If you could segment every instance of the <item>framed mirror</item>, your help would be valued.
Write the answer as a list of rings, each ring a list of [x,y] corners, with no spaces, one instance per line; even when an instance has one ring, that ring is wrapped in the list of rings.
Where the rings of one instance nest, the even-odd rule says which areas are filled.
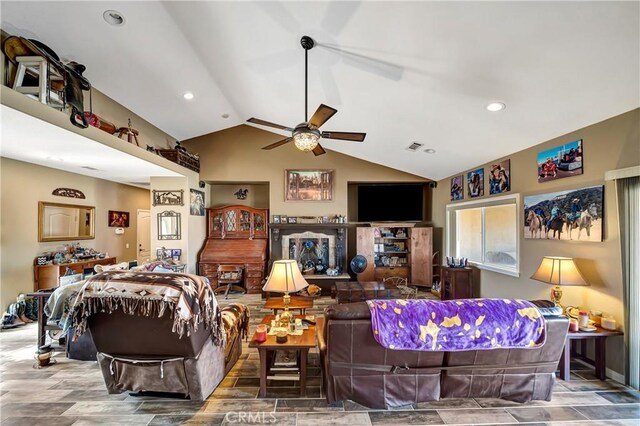
[[[40,201],[39,204],[39,216],[38,238],[39,242],[56,241],[76,240],[95,239],[95,207],[90,206],[45,202]]]
[[[181,240],[181,214],[177,212],[173,211],[164,211],[158,214],[158,240]]]

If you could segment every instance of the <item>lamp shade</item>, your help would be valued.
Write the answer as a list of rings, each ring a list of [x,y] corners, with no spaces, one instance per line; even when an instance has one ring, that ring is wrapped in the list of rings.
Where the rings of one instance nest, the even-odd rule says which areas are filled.
[[[578,269],[572,258],[562,257],[555,257],[545,256],[538,268],[531,278],[551,285],[570,286],[585,286],[589,285],[585,280]]]
[[[299,291],[305,288],[309,285],[301,273],[297,263],[295,260],[278,260],[273,263],[270,275],[267,279],[266,283],[263,287],[263,291],[281,292],[286,294]]]

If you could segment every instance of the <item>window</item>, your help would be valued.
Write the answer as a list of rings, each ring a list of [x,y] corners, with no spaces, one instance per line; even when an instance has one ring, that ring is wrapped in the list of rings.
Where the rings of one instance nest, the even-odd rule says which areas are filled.
[[[519,248],[518,213],[519,195],[511,195],[484,200],[453,204],[447,205],[447,225],[446,252],[448,256],[457,257],[465,257],[473,264],[480,268],[515,276],[519,276]]]

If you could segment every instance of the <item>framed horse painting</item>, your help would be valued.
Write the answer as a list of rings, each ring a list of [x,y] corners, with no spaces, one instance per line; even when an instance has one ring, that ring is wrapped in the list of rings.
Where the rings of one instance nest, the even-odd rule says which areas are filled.
[[[566,240],[593,242],[601,242],[603,238],[604,188],[603,185],[594,186],[529,196],[524,196],[524,238],[529,239],[543,239]]]

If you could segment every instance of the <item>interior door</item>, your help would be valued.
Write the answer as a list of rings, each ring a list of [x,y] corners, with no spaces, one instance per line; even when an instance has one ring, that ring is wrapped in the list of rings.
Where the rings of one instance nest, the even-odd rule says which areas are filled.
[[[137,258],[139,265],[149,261],[151,256],[150,241],[151,241],[150,236],[151,227],[150,214],[149,210],[137,210]]]
[[[73,237],[77,237],[79,234],[79,214],[77,209],[59,208],[52,207],[50,210],[50,214],[45,217],[44,230],[45,228],[45,236],[56,236],[63,235]]]

